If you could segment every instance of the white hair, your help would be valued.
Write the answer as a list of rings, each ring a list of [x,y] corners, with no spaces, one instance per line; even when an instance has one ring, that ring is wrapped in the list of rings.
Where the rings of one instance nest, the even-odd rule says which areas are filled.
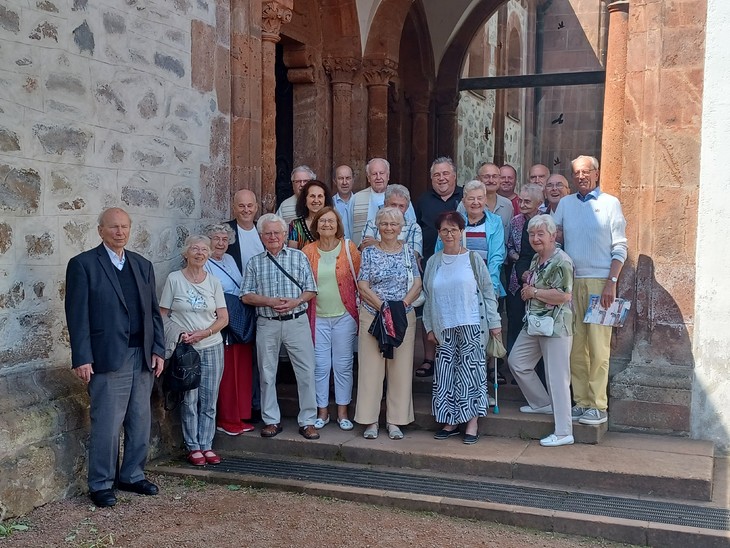
[[[286,233],[288,229],[288,225],[283,218],[273,213],[268,213],[263,215],[258,219],[257,224],[257,231],[261,234],[264,230],[264,225],[267,223],[278,223],[284,233]]]

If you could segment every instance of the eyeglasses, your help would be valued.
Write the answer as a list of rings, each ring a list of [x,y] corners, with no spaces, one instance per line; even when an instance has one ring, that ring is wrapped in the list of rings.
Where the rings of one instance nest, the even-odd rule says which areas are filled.
[[[573,175],[577,177],[586,177],[590,175],[593,172],[598,171],[595,169],[591,169],[587,170],[578,170],[573,172]]]
[[[379,223],[378,224],[379,227],[386,227],[391,228],[400,227],[402,223],[394,222],[390,222],[384,221]]]
[[[209,253],[210,251],[208,247],[193,246],[189,248],[189,252],[190,251],[194,253]]]
[[[564,184],[562,183],[549,184],[551,183],[545,185],[546,190],[547,189],[560,189],[564,188]]]
[[[228,236],[214,236],[210,238],[212,242],[227,242],[228,240]]]
[[[294,185],[295,184],[303,185],[310,182],[312,180],[310,179],[305,179],[303,180],[293,180],[291,181]]]
[[[262,235],[267,238],[280,237],[283,235],[283,231],[271,231],[269,232],[263,232]]]
[[[334,219],[320,218],[318,221],[318,224],[323,225],[336,225],[338,220]]]
[[[441,235],[448,236],[452,236],[456,235],[460,233],[460,229],[440,229],[439,231]]]

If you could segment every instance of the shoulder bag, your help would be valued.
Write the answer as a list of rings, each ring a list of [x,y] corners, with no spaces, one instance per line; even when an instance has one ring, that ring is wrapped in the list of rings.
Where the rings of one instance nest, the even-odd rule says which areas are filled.
[[[408,278],[408,286],[407,293],[411,289],[414,283],[414,277],[412,272],[411,251],[409,246],[405,243],[403,243],[403,249],[405,260],[405,264],[407,272]],[[426,297],[422,289],[421,291],[415,300],[410,304],[414,307],[419,307],[424,305]]]

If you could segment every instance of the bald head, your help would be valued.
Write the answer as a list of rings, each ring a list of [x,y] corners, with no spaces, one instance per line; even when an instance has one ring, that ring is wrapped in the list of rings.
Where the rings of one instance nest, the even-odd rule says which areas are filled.
[[[238,225],[247,230],[251,230],[254,225],[254,221],[258,208],[257,197],[253,191],[246,189],[238,190],[234,195],[232,205],[232,210]]]
[[[529,179],[530,183],[538,184],[543,187],[544,187],[550,175],[550,171],[545,165],[541,164],[535,164],[530,168],[529,173]]]

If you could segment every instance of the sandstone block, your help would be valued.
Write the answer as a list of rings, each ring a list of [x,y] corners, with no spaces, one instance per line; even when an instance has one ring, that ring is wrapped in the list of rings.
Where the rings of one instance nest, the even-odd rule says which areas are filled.
[[[41,178],[39,173],[35,170],[31,168],[22,168],[5,164],[0,164],[0,179],[4,184],[0,185],[0,210],[5,210],[28,214],[37,212],[39,204],[41,189]]]

